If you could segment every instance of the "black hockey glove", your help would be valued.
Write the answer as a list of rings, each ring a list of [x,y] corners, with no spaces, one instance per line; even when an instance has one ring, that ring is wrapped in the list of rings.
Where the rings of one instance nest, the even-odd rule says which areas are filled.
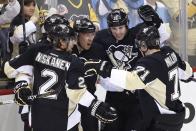
[[[151,26],[156,26],[158,29],[160,26],[162,22],[163,24],[163,21],[162,20],[156,12],[151,6],[147,5],[144,5],[138,8],[138,13],[140,17],[144,22],[146,25]]]
[[[89,108],[90,110],[90,114],[95,117],[99,120],[104,123],[111,123],[117,119],[118,117],[117,112],[114,108],[110,106],[106,103],[99,101],[95,99],[94,99],[91,104]]]
[[[95,75],[99,75],[103,77],[104,78],[109,77],[111,73],[112,67],[112,66],[109,62],[100,60],[91,60],[84,63],[85,75],[86,76],[91,76],[97,74]]]
[[[14,84],[16,85],[14,89],[15,96],[14,100],[16,104],[21,105],[30,105],[32,102],[33,101],[27,98],[32,95],[32,91],[28,85],[29,84],[25,81],[19,81]]]

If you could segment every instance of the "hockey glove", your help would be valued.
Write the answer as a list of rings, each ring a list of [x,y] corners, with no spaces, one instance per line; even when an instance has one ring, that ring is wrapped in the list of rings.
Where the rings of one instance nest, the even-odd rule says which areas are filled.
[[[109,77],[111,73],[112,66],[109,62],[100,60],[91,60],[84,63],[85,75],[86,76],[91,76],[97,74],[95,75],[99,75],[103,77],[104,78]]]
[[[114,108],[110,106],[106,103],[99,101],[95,99],[94,99],[91,104],[89,108],[90,110],[90,114],[95,117],[99,120],[104,123],[111,123],[117,119],[118,117],[117,112]]]
[[[138,13],[140,17],[144,22],[146,25],[151,26],[156,26],[158,29],[160,26],[162,22],[163,24],[163,21],[162,20],[156,12],[151,6],[147,5],[144,5],[138,8]]]
[[[21,105],[30,105],[32,102],[33,101],[27,98],[32,95],[32,91],[28,85],[29,84],[25,81],[19,81],[15,83],[17,84],[16,85],[14,90],[15,96],[14,100],[16,104]]]

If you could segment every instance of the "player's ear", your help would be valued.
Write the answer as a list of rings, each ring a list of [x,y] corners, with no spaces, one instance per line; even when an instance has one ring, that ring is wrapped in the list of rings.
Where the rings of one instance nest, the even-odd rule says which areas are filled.
[[[148,49],[145,41],[142,41],[140,46],[140,50],[143,52],[146,52],[147,50]]]

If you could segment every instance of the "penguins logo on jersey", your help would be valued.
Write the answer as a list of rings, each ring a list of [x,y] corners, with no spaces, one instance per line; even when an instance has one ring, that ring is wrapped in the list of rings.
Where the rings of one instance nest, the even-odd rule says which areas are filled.
[[[129,63],[132,61],[138,56],[138,52],[133,52],[133,46],[127,45],[122,45],[116,46],[112,45],[108,48],[107,52],[108,56],[113,64],[113,65],[119,69],[123,69],[127,70],[132,68],[131,64]]]

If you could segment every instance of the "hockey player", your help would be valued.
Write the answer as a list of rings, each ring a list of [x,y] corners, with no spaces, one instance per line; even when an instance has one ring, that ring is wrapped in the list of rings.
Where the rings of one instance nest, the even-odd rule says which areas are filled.
[[[148,8],[148,5],[139,8],[138,12],[141,18],[143,19],[144,23],[140,24],[133,28],[128,29],[128,17],[126,13],[121,9],[116,9],[112,10],[110,14],[108,15],[107,20],[109,28],[101,31],[96,34],[94,41],[102,45],[104,49],[108,56],[109,60],[113,65],[116,69],[122,69],[130,71],[134,67],[137,60],[142,57],[141,53],[139,49],[135,43],[135,36],[139,29],[146,26],[155,25],[158,29],[160,26],[162,21],[154,10],[153,8]],[[113,123],[106,125],[105,130],[112,130],[117,131],[121,130],[125,131],[134,130],[140,130],[141,126],[141,115],[139,103],[138,99],[136,98],[137,93],[133,94],[133,93],[127,91],[119,92],[112,92],[108,91],[106,97],[106,101],[108,102],[118,110],[119,116],[118,120]],[[101,85],[109,85],[107,79],[101,81]],[[111,84],[110,87],[114,87]]]
[[[93,95],[86,90],[85,79],[84,81],[83,63],[80,59],[74,56],[70,53],[72,46],[71,38],[75,35],[73,29],[66,24],[58,24],[51,26],[48,33],[50,36],[51,42],[37,44],[31,47],[23,54],[11,60],[5,64],[5,72],[9,78],[13,78],[22,79],[21,81],[18,81],[15,90],[15,100],[17,104],[22,105],[28,104],[31,105],[32,117],[32,127],[34,131],[63,131],[67,130],[67,120],[77,109],[77,103],[86,106],[91,114],[96,117],[103,122],[111,122],[118,118],[115,109],[106,104],[95,99]],[[28,97],[33,94],[42,94],[56,90],[55,94],[42,98],[34,99],[34,102]],[[32,88],[29,84],[29,79],[24,80],[24,76],[29,76],[34,78]],[[73,125],[75,126],[68,131],[77,131],[78,129],[77,125]],[[77,120],[75,118],[74,122]]]
[[[95,36],[96,32],[96,28],[92,21],[86,18],[82,18],[84,19],[77,20],[74,22],[73,27],[74,29],[77,33],[77,43],[74,47],[72,51],[72,54],[74,54],[79,57],[85,61],[89,60],[90,59],[103,59],[104,57],[104,51],[101,45],[97,44],[98,43],[93,43],[93,40]],[[82,106],[79,106],[79,110],[81,113],[81,124],[83,128],[83,131],[98,131],[98,121],[88,113],[86,107]],[[94,94],[96,90],[96,86],[95,86],[97,79],[97,75],[89,76],[86,75],[85,79],[86,85],[87,83],[87,88],[90,93]]]
[[[142,57],[142,56],[139,50],[135,44],[134,37],[134,33],[132,29],[128,29],[128,17],[124,10],[120,9],[115,9],[108,15],[107,20],[109,28],[101,31],[97,32],[94,42],[95,42],[102,45],[104,49],[108,56],[104,59],[112,63],[114,67],[120,69],[131,70],[137,60]],[[116,131],[135,130],[140,128],[140,125],[141,115],[139,107],[139,103],[136,97],[133,93],[127,91],[119,92],[110,92],[108,91],[106,95],[106,101],[116,108],[119,114],[119,116],[118,120],[113,123],[109,124],[106,125],[104,131],[113,130],[111,131]],[[105,80],[105,84],[109,83]]]
[[[115,85],[124,89],[132,91],[135,90],[139,90],[139,98],[142,109],[142,115],[144,118],[143,127],[145,128],[141,131],[179,131],[182,127],[185,116],[185,109],[182,103],[179,99],[181,93],[180,90],[179,79],[186,79],[192,76],[192,69],[188,63],[181,60],[180,56],[172,49],[166,46],[161,48],[159,46],[160,42],[160,38],[159,33],[156,27],[152,26],[143,28],[136,36],[137,44],[144,56],[136,64],[133,71],[129,71],[114,69],[110,68],[107,64],[94,64],[94,66],[98,73],[104,77],[110,77],[110,82]],[[86,64],[91,70],[93,63],[88,62]],[[180,72],[186,74],[186,78],[181,78]],[[102,67],[102,70],[99,68]]]

